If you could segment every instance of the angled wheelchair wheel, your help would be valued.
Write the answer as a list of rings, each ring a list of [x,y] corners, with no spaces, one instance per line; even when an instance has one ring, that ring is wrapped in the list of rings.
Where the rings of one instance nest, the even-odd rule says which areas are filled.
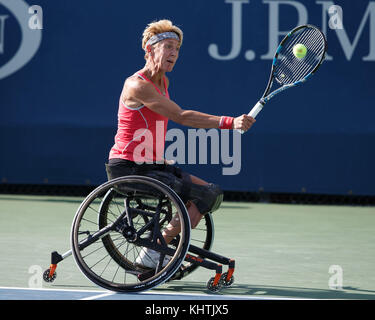
[[[202,219],[198,226],[190,231],[191,235],[190,244],[209,251],[212,246],[214,238],[214,224],[212,214],[208,212]],[[112,220],[117,217],[114,213],[113,207],[117,207],[116,201],[119,197],[118,192],[115,188],[111,188],[104,197],[100,207],[99,222],[99,227],[103,228]],[[121,239],[110,234],[102,238],[103,243],[110,256],[124,269],[136,269],[133,264],[118,248],[118,241],[121,245]],[[184,272],[178,272],[168,280],[182,279],[197,269],[200,265],[185,261],[181,264],[180,269]],[[138,196],[133,199],[133,207],[143,209],[148,207],[148,199]],[[165,219],[169,222],[172,217],[172,207],[168,201],[162,209],[165,215],[164,219]],[[139,216],[136,222],[137,224],[146,222],[144,216]]]
[[[88,279],[102,287],[113,291],[126,292],[136,292],[150,289],[168,280],[178,269],[183,261],[189,247],[190,239],[190,220],[185,206],[176,193],[164,184],[152,178],[141,176],[127,176],[112,180],[101,185],[88,195],[77,210],[72,226],[71,235],[72,253],[79,268]],[[180,222],[181,230],[177,243],[167,244],[162,236],[162,232],[173,217],[177,217]],[[153,269],[143,267],[136,261],[139,254],[145,247],[158,252],[159,259]],[[164,266],[165,257],[170,257],[169,262]]]

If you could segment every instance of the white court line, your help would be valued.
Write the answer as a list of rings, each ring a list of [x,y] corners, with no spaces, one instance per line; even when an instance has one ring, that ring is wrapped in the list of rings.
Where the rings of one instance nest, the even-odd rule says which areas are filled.
[[[102,292],[104,293],[109,291],[90,290],[80,289],[64,289],[46,288],[41,288],[23,287],[1,287],[0,285],[0,291],[1,289],[10,290],[25,290],[48,291],[52,291],[79,292],[98,293]]]
[[[23,290],[34,291],[32,290],[41,291],[69,292],[99,293],[96,295],[80,299],[81,300],[93,300],[104,297],[117,294],[127,296],[125,295],[137,296],[141,299],[144,294],[155,296],[155,298],[160,295],[165,295],[195,297],[207,298],[218,297],[222,299],[228,298],[229,299],[259,299],[258,297],[250,296],[243,296],[219,295],[201,294],[187,293],[165,292],[157,292],[147,291],[136,293],[119,293],[111,291],[98,291],[94,290],[72,289],[66,289],[44,288],[17,287],[0,287],[0,289],[11,290]],[[267,298],[262,297],[263,300]]]
[[[98,293],[100,294],[98,294],[84,298],[78,299],[81,300],[94,300],[102,297],[109,296],[115,294],[115,292],[109,291],[86,290],[82,289],[65,289],[45,288],[40,288],[20,287],[0,287],[0,290],[9,290],[30,291],[42,291],[63,292],[68,292],[72,293],[76,292],[83,293],[92,293],[90,294]]]
[[[109,296],[116,294],[115,292],[109,292],[101,294],[88,297],[80,299],[81,300],[94,300]]]
[[[290,297],[286,298],[282,297],[266,297],[262,296],[246,295],[232,295],[210,294],[205,294],[185,293],[163,292],[159,292],[159,293],[147,291],[147,292],[140,293],[138,294],[159,295],[177,295],[182,296],[203,297],[201,298],[208,297],[215,297],[220,298],[216,300],[224,299],[223,300],[227,299],[236,300],[313,300],[315,299],[301,298],[294,298]]]
[[[241,295],[237,295],[203,294],[187,293],[165,292],[157,292],[147,291],[136,293],[119,293],[112,291],[87,290],[81,289],[65,289],[43,288],[36,288],[10,287],[0,287],[0,289],[11,290],[27,290],[31,291],[34,290],[38,291],[73,292],[98,293],[97,295],[87,297],[79,300],[93,300],[109,296],[118,294],[119,295],[124,295],[124,299],[127,295],[135,296],[139,296],[141,300],[143,294],[154,296],[156,300],[159,296],[168,295],[172,296],[189,297],[199,297],[203,299],[205,298],[215,300],[223,300],[227,299],[236,300],[316,300],[309,298],[302,298],[280,297],[272,297]]]

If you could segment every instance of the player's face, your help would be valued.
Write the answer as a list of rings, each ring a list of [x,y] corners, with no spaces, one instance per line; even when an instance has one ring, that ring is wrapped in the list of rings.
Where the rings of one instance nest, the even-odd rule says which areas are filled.
[[[154,48],[154,62],[157,64],[159,69],[165,72],[171,72],[178,58],[179,54],[179,42],[175,39],[166,39],[159,42]]]

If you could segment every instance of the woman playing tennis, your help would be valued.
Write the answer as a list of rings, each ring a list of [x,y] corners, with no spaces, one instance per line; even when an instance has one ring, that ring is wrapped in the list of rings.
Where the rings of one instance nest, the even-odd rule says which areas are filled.
[[[183,200],[188,210],[192,228],[196,227],[204,214],[217,210],[223,198],[223,193],[219,186],[205,181],[183,171],[177,166],[168,164],[163,157],[167,124],[170,119],[179,124],[195,128],[209,128],[249,130],[255,120],[246,114],[236,117],[212,115],[198,111],[184,109],[170,99],[168,91],[169,83],[166,73],[172,71],[178,59],[183,39],[183,32],[169,20],[160,20],[149,24],[143,32],[142,47],[145,51],[145,66],[126,79],[120,98],[118,114],[118,128],[115,138],[115,142],[110,151],[109,158],[106,169],[109,180],[122,176],[137,174],[155,178],[171,187]],[[159,258],[159,253],[143,247],[135,263],[151,268],[155,268]],[[163,232],[163,236],[168,244],[180,231],[180,225],[178,219],[173,219]],[[169,262],[166,256],[164,263]]]

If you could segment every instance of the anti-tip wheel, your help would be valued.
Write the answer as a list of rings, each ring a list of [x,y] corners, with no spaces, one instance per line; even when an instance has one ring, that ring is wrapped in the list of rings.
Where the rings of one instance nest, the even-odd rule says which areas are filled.
[[[215,277],[211,277],[207,283],[207,289],[211,291],[212,292],[218,292],[220,290],[221,286],[221,281],[219,281],[217,285],[214,285],[214,283]]]
[[[228,273],[226,272],[224,273],[223,273],[220,279],[220,282],[222,286],[227,287],[231,286],[234,282],[234,276],[232,275],[229,281],[226,280]]]
[[[48,270],[45,270],[43,274],[43,278],[45,282],[53,282],[55,280],[56,276],[56,272],[55,271],[51,277],[50,274],[50,269],[46,269]]]

